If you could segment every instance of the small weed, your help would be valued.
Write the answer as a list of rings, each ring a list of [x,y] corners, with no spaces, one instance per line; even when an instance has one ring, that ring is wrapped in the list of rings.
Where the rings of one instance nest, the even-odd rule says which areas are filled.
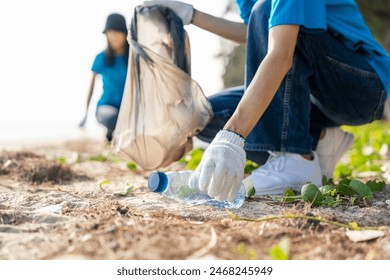
[[[269,253],[272,259],[275,260],[289,260],[290,258],[290,241],[288,238],[284,238],[278,243],[280,244],[272,246]]]
[[[98,184],[98,185],[102,192],[103,190],[104,192],[103,186],[105,185],[109,185],[110,183],[110,181],[109,180],[105,180],[101,182]]]
[[[326,177],[323,181],[324,185],[319,188],[313,184],[307,184],[303,186],[301,195],[297,195],[293,190],[286,190],[283,197],[275,197],[274,200],[278,202],[299,202],[304,201],[312,204],[312,206],[325,206],[332,207],[340,205],[354,205],[365,206],[368,199],[373,198],[374,193],[380,192],[384,190],[386,186],[385,181],[376,180],[372,180],[365,183],[361,181],[344,178],[337,183],[334,183],[333,180],[326,180]]]
[[[245,166],[244,173],[248,175],[249,175],[256,169],[260,167],[259,165],[253,162],[248,160],[246,163],[246,168]]]
[[[248,260],[256,260],[257,258],[257,254],[255,250],[251,248],[249,248],[243,243],[239,243],[233,250],[233,252]]]
[[[102,154],[97,155],[91,156],[90,155],[89,160],[93,161],[102,162],[106,162],[108,161],[108,157]]]
[[[126,167],[131,171],[135,171],[137,170],[137,166],[136,163],[132,162],[127,162]]]
[[[62,164],[67,164],[67,159],[65,157],[61,156],[56,158],[57,163]]]

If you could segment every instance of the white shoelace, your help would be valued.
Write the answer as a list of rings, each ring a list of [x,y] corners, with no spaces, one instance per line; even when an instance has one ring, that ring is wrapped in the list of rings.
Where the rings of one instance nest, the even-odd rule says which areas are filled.
[[[265,169],[268,171],[273,171],[280,172],[284,170],[286,157],[284,153],[281,153],[268,151],[268,153],[271,155],[264,166],[264,170]]]

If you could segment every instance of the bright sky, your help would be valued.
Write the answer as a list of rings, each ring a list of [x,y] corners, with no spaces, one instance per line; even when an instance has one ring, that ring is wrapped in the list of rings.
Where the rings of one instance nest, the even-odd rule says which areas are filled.
[[[2,42],[0,46],[0,93],[1,97],[0,108],[0,144],[22,138],[30,139],[57,135],[62,128],[76,127],[82,117],[91,74],[90,68],[96,54],[105,48],[106,42],[104,36],[101,32],[104,26],[106,17],[110,12],[119,12],[126,16],[129,23],[132,13],[133,7],[143,1],[125,0],[2,0],[0,4],[0,26],[2,26]],[[192,49],[193,78],[201,85],[207,96],[221,89],[222,62],[216,59],[221,42],[218,37],[193,27],[186,27],[190,34]],[[195,3],[196,8],[217,15],[222,15],[227,0],[195,0],[183,2]],[[93,111],[91,109],[87,128],[92,130],[97,127]],[[97,84],[94,101],[96,102],[101,92],[101,85]],[[44,129],[46,134],[38,135]]]

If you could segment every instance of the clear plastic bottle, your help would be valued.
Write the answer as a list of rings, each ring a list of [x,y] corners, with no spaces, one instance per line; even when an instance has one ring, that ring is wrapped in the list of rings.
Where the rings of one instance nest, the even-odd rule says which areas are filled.
[[[193,171],[171,171],[166,173],[160,172],[155,172],[150,175],[148,179],[148,187],[150,191],[162,194],[167,197],[181,202],[187,204],[198,205],[202,204],[220,208],[225,208],[236,209],[241,207],[245,200],[246,191],[244,185],[242,184],[237,194],[236,198],[233,202],[225,201],[221,202],[211,197],[197,188],[195,189],[190,187],[188,183]]]

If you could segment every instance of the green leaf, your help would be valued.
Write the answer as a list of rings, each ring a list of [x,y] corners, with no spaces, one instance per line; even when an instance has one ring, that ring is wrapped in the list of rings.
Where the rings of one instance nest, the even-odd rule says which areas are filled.
[[[321,203],[324,199],[324,198],[321,192],[316,185],[309,183],[303,186],[301,190],[302,198],[305,202],[312,203],[312,205],[317,206],[321,205]]]
[[[66,164],[67,163],[67,159],[65,157],[61,156],[59,157],[57,157],[56,160],[59,164]]]
[[[288,260],[290,257],[290,243],[289,239],[285,238],[283,239],[282,239],[278,245],[274,245],[270,250],[270,255],[273,260]]]
[[[357,230],[360,228],[358,224],[359,223],[353,222],[349,222],[348,225],[352,228],[350,229]]]
[[[378,181],[378,182],[375,180],[370,180],[372,181],[368,181],[366,184],[370,189],[373,192],[379,192],[384,191],[386,187],[386,183],[383,181]]]
[[[246,165],[244,171],[245,174],[250,175],[255,169],[259,168],[259,164],[258,166],[257,164],[253,162],[248,160],[246,163]]]
[[[343,195],[355,195],[356,193],[356,191],[354,190],[349,186],[351,181],[350,179],[342,179],[339,183],[337,187],[337,193]]]
[[[325,185],[319,188],[319,189],[323,195],[328,194],[333,190],[333,187],[329,185]]]
[[[249,198],[253,197],[256,193],[256,189],[253,187],[251,188],[247,191],[246,196]]]
[[[103,162],[107,162],[108,160],[108,159],[105,155],[99,154],[100,155],[91,156],[90,155],[89,160],[94,161]]]
[[[247,248],[245,244],[244,243],[240,243],[232,250],[236,253],[242,256],[245,256],[247,251]]]
[[[325,198],[324,202],[327,206],[332,207],[334,205],[335,201],[335,199],[333,197],[329,196]]]
[[[109,185],[110,183],[110,181],[109,180],[105,180],[99,183],[99,185],[100,189],[103,190],[103,186],[105,185]]]
[[[301,199],[301,196],[297,196],[295,192],[293,191],[295,190],[289,189],[285,189],[284,191],[284,195],[282,199],[282,202],[293,202]]]
[[[248,256],[247,256],[249,260],[256,260],[257,258],[257,252],[253,249],[252,248],[248,250]]]
[[[295,194],[294,190],[290,189],[285,189],[284,192],[284,197],[287,197],[296,196],[296,192]]]
[[[126,165],[129,170],[131,171],[135,171],[137,170],[137,166],[136,163],[132,162],[128,162]]]
[[[356,180],[352,180],[349,186],[364,199],[372,198],[373,197],[373,193],[369,187],[365,184],[360,181]]]

